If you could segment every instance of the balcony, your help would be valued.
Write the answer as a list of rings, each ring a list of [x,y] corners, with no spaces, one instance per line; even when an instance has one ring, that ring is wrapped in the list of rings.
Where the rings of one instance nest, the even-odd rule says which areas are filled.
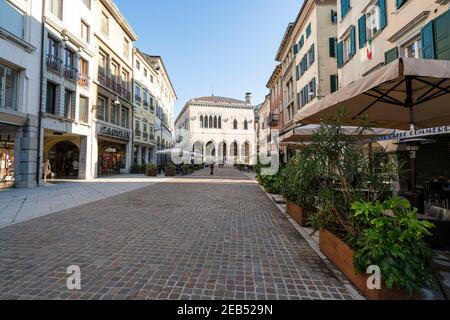
[[[78,81],[78,70],[72,66],[66,65],[64,67],[64,75],[65,79],[75,83]]]
[[[279,113],[270,113],[268,119],[268,124],[272,127],[278,126],[280,119]]]
[[[140,96],[136,95],[135,96],[135,101],[137,104],[141,104],[142,102],[142,98]]]
[[[46,62],[47,70],[59,74],[57,75],[61,74],[62,68],[62,64],[63,64],[62,60],[52,55],[47,55],[46,58]]]
[[[85,88],[89,87],[90,82],[91,80],[89,76],[85,74],[81,74],[81,72],[78,76],[78,85]]]
[[[131,100],[131,94],[130,92],[125,86],[121,85],[116,81],[110,77],[106,74],[103,68],[99,68],[98,79],[99,84],[105,87],[114,92],[121,97],[127,100]]]

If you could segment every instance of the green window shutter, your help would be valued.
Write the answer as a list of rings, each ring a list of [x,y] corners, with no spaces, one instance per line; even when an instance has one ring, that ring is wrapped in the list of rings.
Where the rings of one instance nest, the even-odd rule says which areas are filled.
[[[341,0],[341,18],[344,18],[347,14],[350,9],[350,0]]]
[[[315,61],[315,46],[313,43],[310,50],[311,55],[310,53],[310,65],[312,65]]]
[[[342,67],[343,63],[343,42],[338,42],[337,47],[337,58],[338,68]]]
[[[396,0],[397,9],[398,9],[408,0]]]
[[[364,47],[367,42],[367,33],[366,20],[366,16],[364,15],[362,16],[361,16],[358,22],[359,40],[359,48],[364,48]]]
[[[336,57],[336,38],[329,38],[329,51],[330,57]]]
[[[330,85],[331,93],[333,93],[337,91],[338,89],[338,76],[336,75],[330,75]]]
[[[435,19],[434,29],[435,36],[435,40],[436,58],[442,60],[450,60],[450,10]]]
[[[397,59],[398,59],[399,55],[398,52],[398,48],[396,47],[390,50],[385,53],[385,63],[386,65],[392,62]]]
[[[435,51],[434,30],[434,21],[430,21],[421,31],[422,53],[422,58],[427,59],[435,59],[436,57]]]
[[[350,52],[351,57],[353,57],[356,53],[356,30],[355,26],[352,26],[352,28],[350,32],[351,49]]]
[[[380,9],[380,28],[383,30],[387,25],[387,15],[386,4],[386,0],[378,0],[378,5]]]
[[[310,38],[308,37],[310,36],[312,31],[311,28],[311,23],[307,26],[306,33],[306,38]]]
[[[294,55],[297,55],[298,53],[298,45],[296,44],[294,45],[293,46],[293,51]]]
[[[300,50],[304,45],[304,36],[302,35],[301,39],[300,37],[300,43],[299,41]]]
[[[296,67],[296,80],[299,81],[300,77],[300,73],[299,66],[298,64]]]

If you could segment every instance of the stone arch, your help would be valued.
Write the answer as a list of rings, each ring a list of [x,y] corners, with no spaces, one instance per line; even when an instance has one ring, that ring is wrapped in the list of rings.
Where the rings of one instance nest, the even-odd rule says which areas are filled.
[[[48,158],[50,161],[52,169],[51,171],[55,174],[57,178],[78,178],[79,174],[80,154],[80,148],[74,142],[67,140],[57,142],[50,147],[48,153]],[[74,163],[76,160],[78,163],[78,168],[74,167]]]
[[[245,164],[250,164],[251,150],[251,146],[249,142],[247,141],[242,145],[242,149],[241,153],[242,157],[242,162]]]
[[[234,163],[238,163],[239,159],[239,143],[236,141],[234,141],[234,142],[230,144],[230,153],[229,151],[230,156],[230,160]]]
[[[206,143],[205,148],[205,152],[206,162],[209,163],[214,163],[216,159],[216,154],[217,154],[216,150],[216,146],[214,142],[212,141],[210,141]]]
[[[221,141],[218,146],[217,159],[219,164],[225,164],[227,163],[228,153],[228,146],[226,142],[225,141]]]

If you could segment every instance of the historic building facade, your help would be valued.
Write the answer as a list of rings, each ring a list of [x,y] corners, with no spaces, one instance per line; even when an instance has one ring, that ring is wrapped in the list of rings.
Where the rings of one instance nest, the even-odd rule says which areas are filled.
[[[370,1],[340,0],[338,4],[338,16],[337,33],[338,37],[337,54],[339,73],[339,87],[341,88],[367,75],[388,63],[400,57],[450,60],[450,1],[420,0],[384,0]]]
[[[39,146],[38,141],[40,87],[41,46],[42,30],[42,1],[38,0],[33,1],[17,0],[0,0],[0,150],[0,188],[16,185],[18,187],[29,187],[37,185],[39,163],[37,159]]]
[[[93,39],[95,20],[95,11],[90,1],[68,1],[46,0],[44,11],[44,46],[42,84],[42,124],[41,128],[42,160],[49,160],[56,178],[69,178],[90,179],[94,177],[94,173],[92,169],[92,115],[90,111],[92,107],[92,67],[95,54],[95,48]]]
[[[251,99],[251,94],[246,94],[246,101],[213,96],[198,98],[188,101],[176,120],[175,124],[177,131],[176,138],[179,146],[185,150],[193,153],[195,160],[208,163],[214,162],[217,164],[254,164],[256,161],[256,145],[255,114]]]
[[[154,163],[156,162],[156,149],[155,126],[155,114],[157,101],[154,95],[155,89],[155,82],[157,77],[157,73],[153,68],[147,58],[147,56],[137,49],[134,49],[134,63],[133,86],[134,92],[133,96],[134,104],[134,110],[133,114],[134,124],[134,159],[133,163],[140,165]]]
[[[133,111],[132,81],[133,73],[133,43],[137,40],[137,36],[123,17],[114,3],[110,0],[99,0],[95,12],[97,26],[94,35],[96,47],[96,60],[94,73],[94,87],[93,98],[95,102],[94,111],[93,152],[92,158],[95,162],[95,176],[123,173],[129,172],[132,163],[133,145],[132,115]]]
[[[162,151],[170,149],[174,146],[174,107],[177,100],[177,96],[165,65],[161,56],[146,55],[147,60],[156,72],[156,76],[151,87],[151,93],[156,99],[155,126],[155,134],[157,145],[156,161],[158,165],[163,165],[171,160],[167,154],[159,154],[158,151]]]
[[[297,112],[309,104],[337,90],[338,84],[338,75],[336,62],[337,9],[336,0],[306,0],[303,4],[294,23],[289,24],[282,40],[275,60],[280,63],[269,81],[269,90],[274,93],[273,101],[277,106],[281,104],[282,124],[282,133],[291,130],[296,126],[294,119]],[[283,92],[279,92],[278,85],[281,81]],[[289,148],[284,147],[286,153]]]

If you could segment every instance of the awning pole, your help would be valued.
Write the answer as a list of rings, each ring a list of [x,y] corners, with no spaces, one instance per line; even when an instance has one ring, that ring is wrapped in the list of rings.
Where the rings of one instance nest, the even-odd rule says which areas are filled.
[[[409,108],[410,126],[410,130],[415,130],[415,125],[414,112],[413,108],[414,108],[412,89],[412,78],[407,76],[406,79],[406,94],[405,107]]]

